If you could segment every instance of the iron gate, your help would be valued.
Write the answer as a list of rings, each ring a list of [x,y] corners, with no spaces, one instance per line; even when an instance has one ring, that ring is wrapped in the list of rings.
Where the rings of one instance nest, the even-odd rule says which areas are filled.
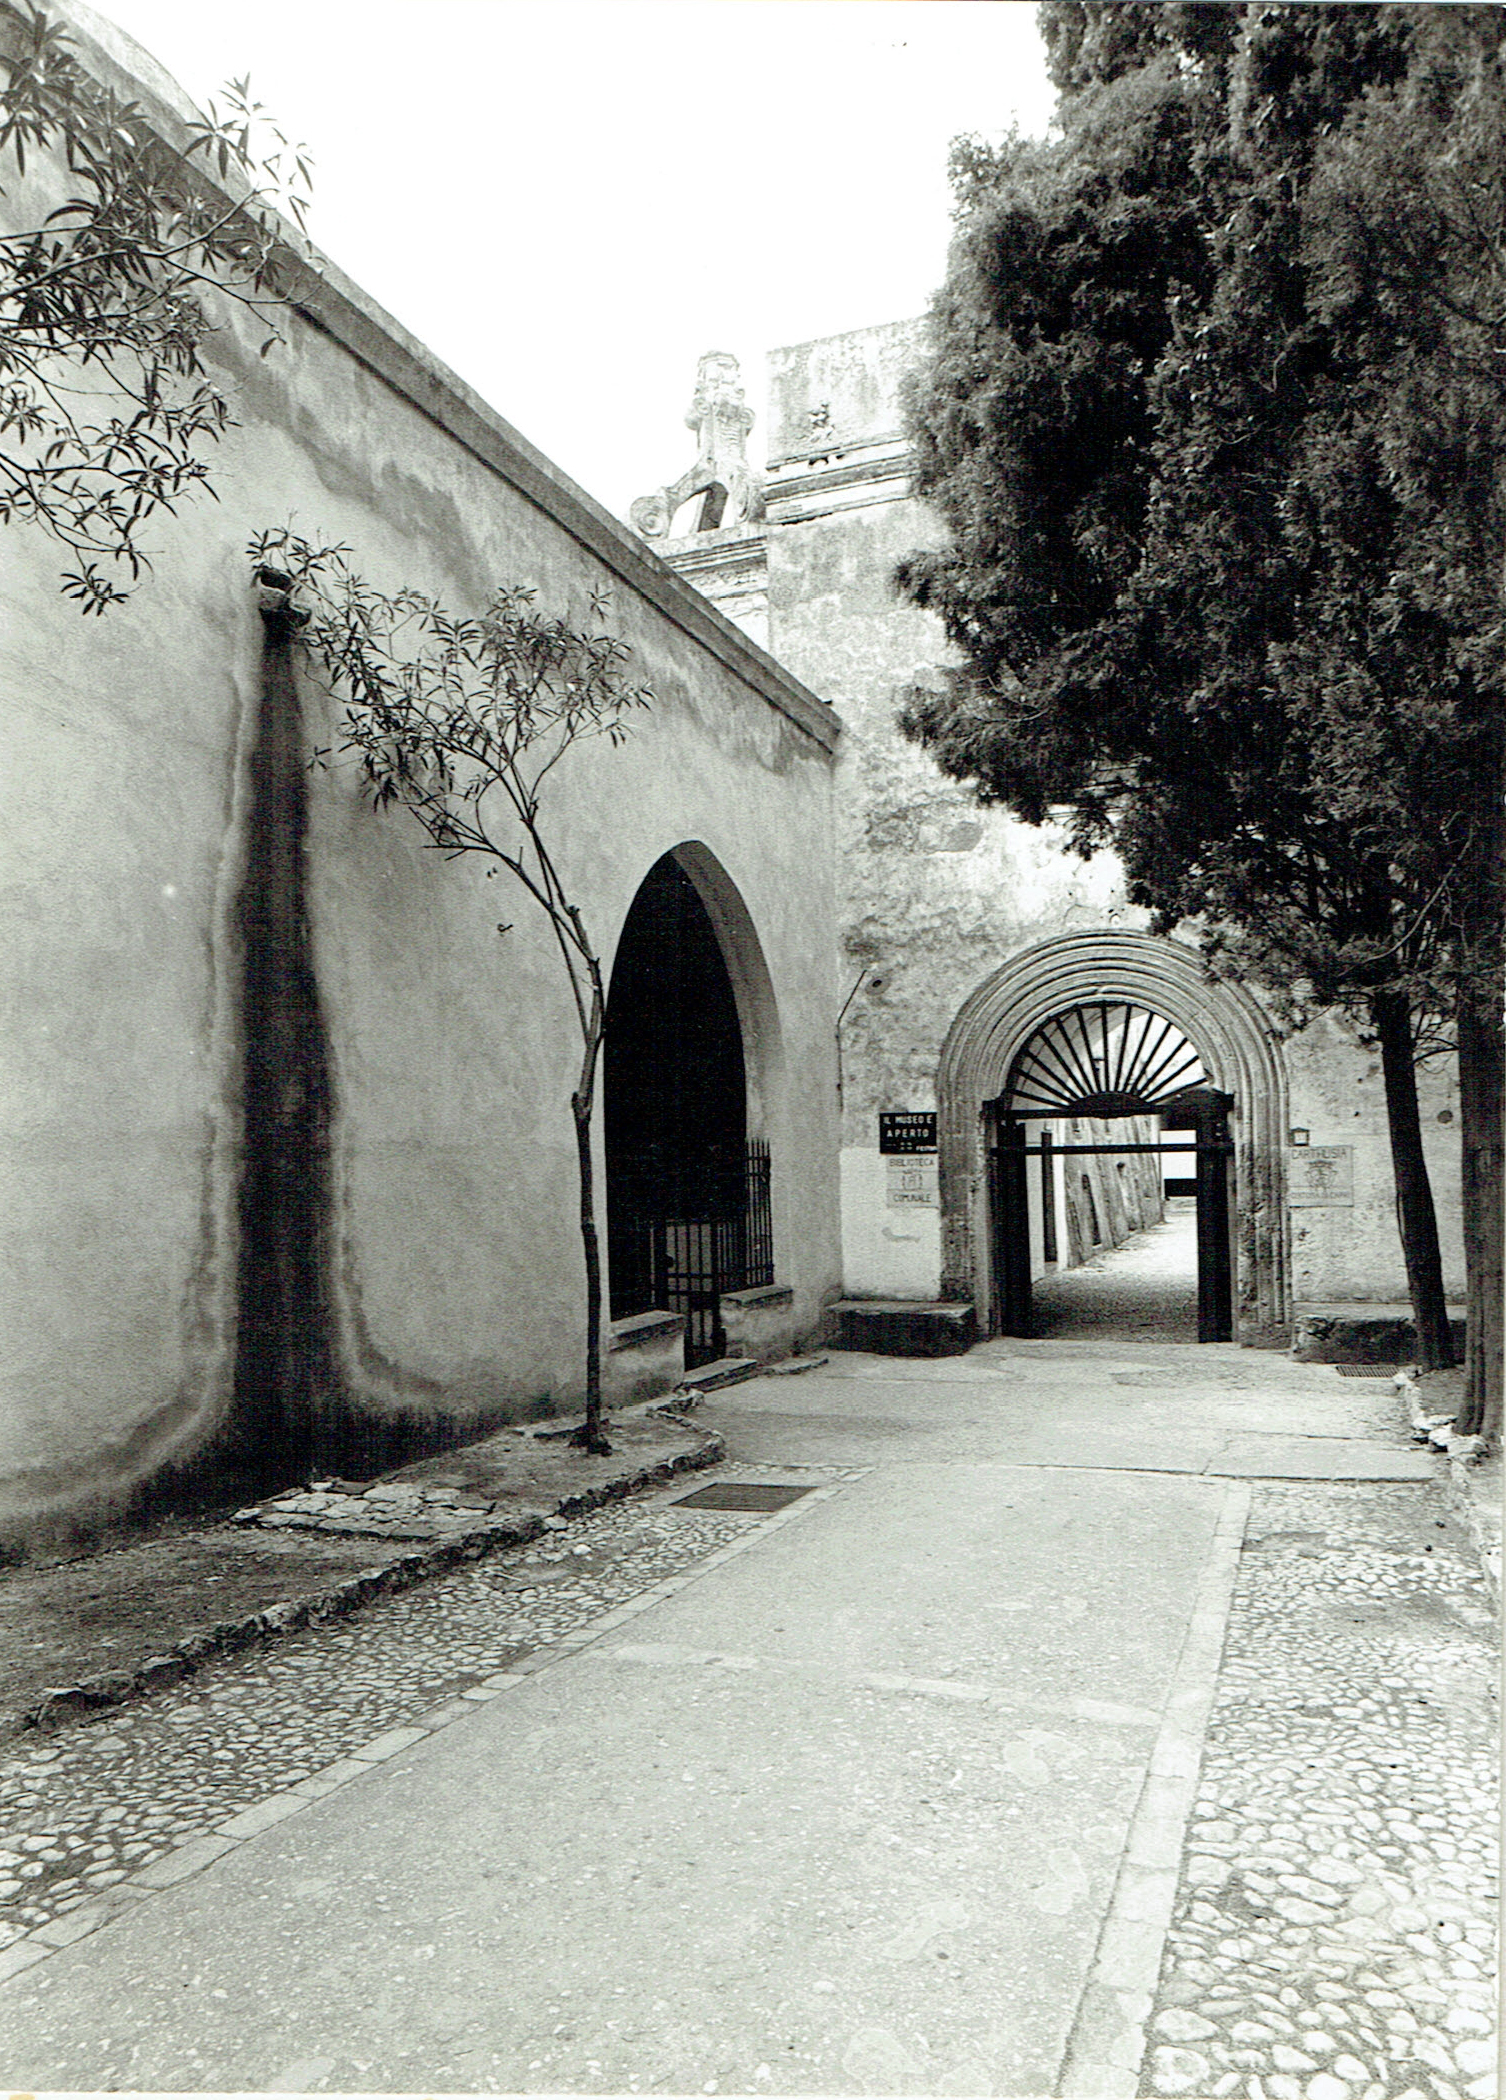
[[[1043,1220],[1048,1221],[1046,1259],[1054,1259],[1054,1169],[1056,1160],[1070,1156],[1173,1155],[1196,1162],[1198,1341],[1220,1342],[1233,1340],[1230,1168],[1235,1152],[1228,1131],[1229,1098],[1207,1091],[1208,1099],[1184,1111],[1194,1141],[1054,1143],[1049,1130],[1031,1147],[1024,1121],[1008,1113],[997,1117],[989,1158],[991,1221],[1001,1332],[1024,1337],[1034,1333],[1029,1225],[1028,1168],[1031,1160],[1041,1163]]]
[[[995,1284],[1002,1332],[1023,1337],[1032,1333],[1029,1162],[1040,1162],[1045,1257],[1054,1259],[1054,1163],[1066,1155],[1179,1154],[1194,1161],[1197,1214],[1199,1341],[1213,1342],[1233,1339],[1231,1166],[1234,1152],[1228,1129],[1233,1099],[1215,1088],[1197,1048],[1174,1022],[1129,1000],[1106,998],[1084,1002],[1051,1016],[1036,1029],[1014,1058],[1004,1093],[989,1105],[989,1201]],[[1165,1130],[1191,1132],[1191,1141],[1055,1143],[1048,1126],[1032,1147],[1027,1125],[1062,1118],[1115,1119],[1154,1116]]]
[[[766,1140],[751,1140],[746,1147],[742,1208],[721,1215],[637,1217],[628,1226],[634,1266],[647,1285],[649,1305],[685,1316],[685,1367],[689,1369],[718,1359],[726,1353],[726,1337],[721,1315],[721,1300],[727,1292],[774,1283],[770,1154]]]

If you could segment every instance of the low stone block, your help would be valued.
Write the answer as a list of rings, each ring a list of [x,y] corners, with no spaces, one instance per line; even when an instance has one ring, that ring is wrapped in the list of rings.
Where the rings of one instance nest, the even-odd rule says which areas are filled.
[[[411,1727],[394,1729],[384,1733],[359,1749],[355,1754],[363,1763],[384,1761],[424,1739],[426,1730]]]
[[[135,1673],[137,1688],[142,1692],[148,1693],[163,1689],[180,1681],[191,1673],[191,1664],[184,1656],[176,1654],[149,1658]]]
[[[703,1394],[759,1375],[761,1367],[755,1359],[744,1357],[731,1357],[721,1359],[684,1374],[680,1380],[678,1390],[695,1394]]]
[[[19,1940],[0,1950],[0,1981],[20,1972],[46,1958],[49,1948],[30,1939]]]
[[[170,1887],[202,1870],[234,1847],[234,1839],[220,1836],[208,1836],[189,1841],[161,1858],[137,1869],[130,1878],[135,1887],[155,1890]]]
[[[911,1357],[934,1357],[967,1352],[976,1340],[976,1317],[973,1305],[939,1301],[846,1300],[834,1302],[825,1309],[827,1347]]]
[[[729,1355],[763,1360],[786,1354],[794,1341],[793,1310],[793,1290],[787,1286],[775,1284],[726,1293],[720,1299],[720,1312]]]
[[[219,1835],[239,1840],[251,1837],[301,1811],[307,1804],[306,1798],[280,1794],[232,1817],[216,1827]]]
[[[670,1392],[683,1370],[686,1317],[661,1308],[612,1323],[602,1369],[604,1398],[609,1408],[620,1408]]]
[[[420,1718],[424,1727],[429,1730],[437,1730],[445,1727],[457,1720],[468,1717],[473,1711],[462,1695],[426,1712]]]
[[[1297,1307],[1293,1333],[1293,1355],[1300,1361],[1320,1363],[1405,1364],[1417,1361],[1417,1333],[1408,1307],[1380,1304],[1351,1303],[1339,1305]],[[1462,1361],[1464,1350],[1466,1321],[1461,1313],[1450,1315],[1450,1332]]]
[[[108,1922],[115,1912],[111,1907],[100,1903],[87,1903],[36,1928],[30,1937],[52,1948],[62,1948],[87,1936]]]

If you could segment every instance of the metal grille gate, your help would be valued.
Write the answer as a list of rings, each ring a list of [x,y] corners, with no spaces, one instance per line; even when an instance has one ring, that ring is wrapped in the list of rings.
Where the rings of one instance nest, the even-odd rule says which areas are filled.
[[[766,1140],[751,1140],[746,1147],[742,1211],[720,1216],[638,1218],[632,1228],[650,1285],[651,1304],[686,1317],[685,1367],[689,1369],[716,1360],[726,1353],[726,1337],[721,1315],[721,1299],[727,1292],[774,1283],[770,1154]]]
[[[1124,1000],[1084,1002],[1046,1020],[1015,1057],[1005,1092],[989,1105],[989,1190],[996,1293],[1002,1332],[1018,1336],[1032,1333],[1028,1162],[1039,1161],[1046,1259],[1055,1259],[1052,1192],[1055,1163],[1071,1154],[1180,1154],[1194,1163],[1197,1204],[1199,1341],[1215,1342],[1233,1339],[1231,1216],[1231,1171],[1234,1153],[1228,1125],[1234,1100],[1211,1086],[1202,1057],[1180,1029],[1157,1014]],[[1026,1125],[1060,1118],[1114,1118],[1154,1115],[1165,1129],[1192,1132],[1192,1141],[1054,1143],[1048,1127],[1032,1147]]]

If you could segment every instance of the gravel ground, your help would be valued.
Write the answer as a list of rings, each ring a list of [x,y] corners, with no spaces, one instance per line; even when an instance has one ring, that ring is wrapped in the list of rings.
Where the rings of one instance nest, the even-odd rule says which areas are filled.
[[[1250,1518],[1142,2081],[1143,2094],[1295,2100],[1489,2100],[1495,2092],[1494,1896],[1498,1853],[1495,1624],[1480,1574],[1431,1494],[1408,1486],[1262,1485]]]

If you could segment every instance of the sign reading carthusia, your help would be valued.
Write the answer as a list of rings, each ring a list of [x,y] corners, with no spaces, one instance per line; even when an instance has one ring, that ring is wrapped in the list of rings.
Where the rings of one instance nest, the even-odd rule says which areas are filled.
[[[879,1151],[881,1155],[897,1156],[934,1153],[938,1148],[936,1111],[881,1111],[879,1115]]]
[[[1293,1147],[1288,1154],[1288,1199],[1291,1207],[1352,1207],[1354,1200],[1353,1147],[1345,1145],[1309,1146]]]

